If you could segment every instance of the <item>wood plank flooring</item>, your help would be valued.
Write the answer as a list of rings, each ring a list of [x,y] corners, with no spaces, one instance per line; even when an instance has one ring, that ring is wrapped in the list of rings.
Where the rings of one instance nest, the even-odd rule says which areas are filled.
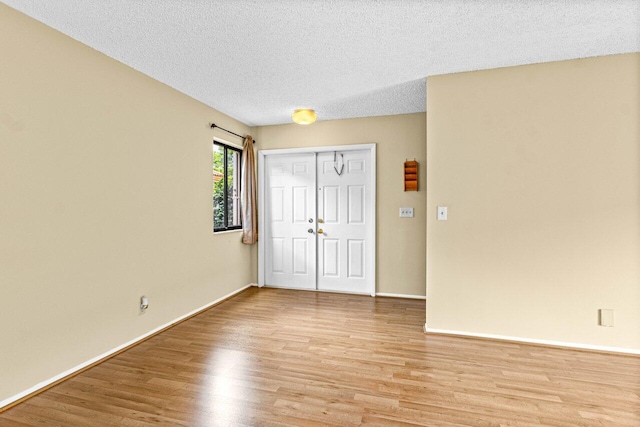
[[[271,289],[252,288],[169,330],[0,414],[0,426],[328,426],[384,426],[489,426],[512,425],[589,426],[640,426],[640,358],[492,341],[424,334],[425,301]]]

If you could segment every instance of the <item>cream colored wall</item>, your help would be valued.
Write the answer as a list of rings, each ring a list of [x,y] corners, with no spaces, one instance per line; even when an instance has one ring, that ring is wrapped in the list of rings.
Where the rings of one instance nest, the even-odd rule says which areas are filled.
[[[431,328],[640,350],[640,53],[441,76],[428,77],[427,170],[427,326]],[[615,309],[615,327],[598,327],[599,308]],[[448,206],[448,221],[436,221],[437,206]]]
[[[211,121],[240,133],[248,132],[248,127],[13,10],[0,3],[0,301],[0,401],[128,341],[256,280],[256,249],[240,244],[240,232],[212,235],[212,137],[219,134],[207,128]],[[142,294],[149,296],[150,308],[145,315],[138,314],[138,301]]]
[[[426,192],[425,156],[426,120],[424,113],[328,121],[320,121],[308,126],[292,124],[260,127],[255,132],[259,150],[270,149],[377,143],[377,255],[376,259],[377,281],[377,292],[425,296],[425,260]],[[422,168],[419,175],[419,192],[404,192],[403,179],[403,164],[407,158],[417,160]],[[414,218],[399,218],[399,207],[414,207]]]

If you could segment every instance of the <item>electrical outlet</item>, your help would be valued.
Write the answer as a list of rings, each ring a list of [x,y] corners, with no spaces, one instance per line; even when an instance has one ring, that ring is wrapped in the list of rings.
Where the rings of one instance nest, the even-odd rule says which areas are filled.
[[[140,310],[141,312],[145,312],[148,308],[149,306],[148,299],[146,296],[142,296],[140,299]]]
[[[400,217],[405,218],[413,218],[414,216],[414,208],[412,207],[402,207],[404,208],[400,208]]]

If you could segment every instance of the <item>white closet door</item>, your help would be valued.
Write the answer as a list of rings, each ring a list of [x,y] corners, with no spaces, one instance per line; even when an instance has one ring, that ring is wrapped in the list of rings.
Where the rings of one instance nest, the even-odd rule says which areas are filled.
[[[373,265],[372,255],[368,249],[368,239],[373,239],[373,212],[371,188],[371,155],[369,150],[338,152],[334,163],[334,152],[317,153],[317,185],[316,192],[318,196],[318,289],[356,293],[371,293],[373,278],[369,272],[369,266]]]
[[[315,153],[267,156],[265,163],[265,228],[264,232],[265,244],[265,284],[269,286],[308,289],[316,289],[316,241],[315,237],[316,201],[315,193],[316,157]]]

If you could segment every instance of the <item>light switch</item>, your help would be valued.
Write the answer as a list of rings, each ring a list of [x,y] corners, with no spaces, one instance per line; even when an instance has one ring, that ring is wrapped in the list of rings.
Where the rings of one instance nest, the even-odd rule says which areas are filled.
[[[400,208],[400,217],[405,218],[413,218],[414,216],[414,208],[412,207],[402,207],[404,208]]]
[[[438,220],[441,220],[446,221],[447,219],[447,207],[443,206],[438,206],[437,217]]]
[[[599,312],[599,323],[601,326],[612,327],[614,326],[614,310],[612,309],[600,309]]]

